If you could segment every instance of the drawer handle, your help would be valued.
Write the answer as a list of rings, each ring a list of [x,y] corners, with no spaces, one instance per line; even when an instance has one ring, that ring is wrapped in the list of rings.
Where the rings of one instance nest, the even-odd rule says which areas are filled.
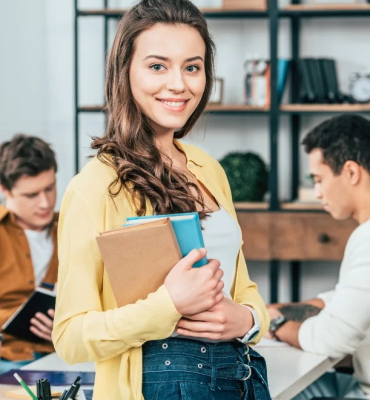
[[[324,233],[321,233],[319,234],[317,240],[318,238],[319,243],[324,244],[326,244],[330,242],[330,236],[328,234]]]

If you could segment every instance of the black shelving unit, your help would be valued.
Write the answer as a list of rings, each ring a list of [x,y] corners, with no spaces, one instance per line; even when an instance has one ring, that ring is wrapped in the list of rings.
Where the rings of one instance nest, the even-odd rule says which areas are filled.
[[[280,17],[289,17],[291,20],[291,39],[292,71],[291,69],[292,82],[299,82],[299,78],[297,66],[300,55],[301,18],[318,18],[323,17],[327,18],[338,17],[370,17],[370,7],[366,7],[357,9],[342,9],[336,10],[331,8],[327,9],[305,9],[300,8],[300,0],[292,0],[292,7],[296,6],[296,10],[292,9],[278,11]],[[341,113],[370,113],[370,108],[366,108],[354,111],[352,110],[344,110],[339,107],[337,111],[324,108],[331,108],[323,106],[321,110],[312,110],[306,109],[296,110],[280,111],[281,114],[288,114],[290,117],[291,141],[291,162],[292,166],[291,171],[292,175],[291,186],[291,202],[298,198],[298,194],[300,177],[300,146],[301,116],[304,115]],[[300,301],[300,288],[301,262],[297,260],[290,261],[291,287],[291,293],[292,301]],[[291,85],[290,100],[292,104],[297,104],[299,97],[299,85]],[[275,298],[278,299],[278,293],[274,293]]]
[[[262,211],[258,209],[238,210],[238,212],[284,212],[279,203],[278,192],[279,185],[278,174],[278,146],[279,124],[280,115],[286,115],[290,118],[291,136],[291,169],[292,173],[291,190],[291,201],[297,200],[300,174],[299,167],[299,138],[301,123],[301,116],[308,114],[328,114],[348,112],[365,113],[370,113],[370,106],[354,110],[342,110],[339,106],[336,110],[320,109],[311,109],[306,107],[289,109],[280,109],[278,102],[277,83],[278,42],[279,20],[283,18],[289,18],[291,23],[292,75],[293,82],[298,82],[297,62],[299,58],[300,42],[300,22],[301,18],[326,17],[370,17],[370,6],[356,9],[302,9],[298,0],[292,0],[292,8],[284,10],[278,10],[277,0],[269,0],[268,11],[232,11],[216,9],[208,9],[203,12],[204,16],[209,19],[269,19],[269,36],[271,71],[271,102],[270,109],[247,108],[243,109],[239,106],[233,108],[229,107],[208,110],[206,113],[226,115],[244,114],[266,116],[269,120],[269,136],[270,166],[269,189],[270,197],[268,210]],[[79,167],[79,114],[84,113],[104,113],[104,106],[98,106],[83,107],[79,104],[78,87],[78,19],[94,16],[104,17],[104,54],[107,55],[108,45],[108,20],[121,18],[125,10],[108,9],[108,0],[104,0],[104,8],[97,10],[82,10],[78,8],[78,0],[75,0],[75,33],[74,37],[75,45],[75,169],[77,174]],[[272,303],[278,301],[279,260],[270,260],[270,299]],[[300,295],[299,284],[301,263],[295,259],[291,264],[291,292],[293,301],[299,300]],[[296,104],[299,97],[299,89],[296,85],[292,85],[290,100],[292,104]],[[289,209],[289,212],[305,212],[314,210],[299,210]]]

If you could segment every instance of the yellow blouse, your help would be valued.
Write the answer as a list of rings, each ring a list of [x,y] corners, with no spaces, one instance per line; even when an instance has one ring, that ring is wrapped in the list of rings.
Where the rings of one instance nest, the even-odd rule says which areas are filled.
[[[71,181],[64,196],[61,209],[58,234],[59,242],[59,263],[57,303],[53,334],[53,340],[56,350],[60,357],[70,364],[91,361],[96,362],[96,376],[94,394],[94,400],[142,400],[142,344],[147,341],[164,339],[172,334],[181,315],[177,311],[167,290],[164,285],[146,299],[133,304],[118,308],[101,258],[96,239],[100,232],[121,227],[127,217],[135,215],[132,198],[123,190],[113,199],[109,196],[108,186],[116,177],[115,170],[94,157]],[[210,191],[218,203],[236,219],[236,215],[227,178],[219,163],[196,146],[175,142],[185,152],[187,159],[187,167],[204,186]],[[258,292],[256,284],[249,279],[244,257],[241,249],[238,256],[235,278],[231,293],[234,301],[252,307],[257,313],[262,329],[253,343],[257,343],[269,327],[269,317],[263,301]],[[152,209],[148,201],[148,215],[152,215]]]

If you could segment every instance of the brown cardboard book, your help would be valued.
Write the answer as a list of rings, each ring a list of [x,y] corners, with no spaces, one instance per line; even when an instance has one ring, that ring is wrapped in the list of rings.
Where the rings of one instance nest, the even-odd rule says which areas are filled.
[[[138,300],[147,298],[148,294],[155,292],[164,282],[165,278],[169,272],[181,258],[181,252],[170,219],[168,218],[163,220],[127,227],[101,233],[97,238],[98,244],[105,267],[107,271],[116,300],[119,307],[129,304],[133,304]]]

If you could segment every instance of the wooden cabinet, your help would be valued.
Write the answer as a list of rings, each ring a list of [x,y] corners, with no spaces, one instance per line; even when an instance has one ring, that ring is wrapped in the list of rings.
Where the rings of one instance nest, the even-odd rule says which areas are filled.
[[[305,261],[324,260],[337,261],[342,260],[346,243],[350,235],[356,227],[354,220],[336,221],[328,214],[311,212],[303,213],[293,213],[243,212],[239,211],[238,218],[242,231],[244,243],[243,250],[247,260],[296,260]]]
[[[271,214],[266,212],[257,212],[253,213],[245,212],[237,212],[238,219],[241,229],[244,243],[243,248],[245,258],[251,260],[268,260],[272,259],[272,248],[270,244]]]

